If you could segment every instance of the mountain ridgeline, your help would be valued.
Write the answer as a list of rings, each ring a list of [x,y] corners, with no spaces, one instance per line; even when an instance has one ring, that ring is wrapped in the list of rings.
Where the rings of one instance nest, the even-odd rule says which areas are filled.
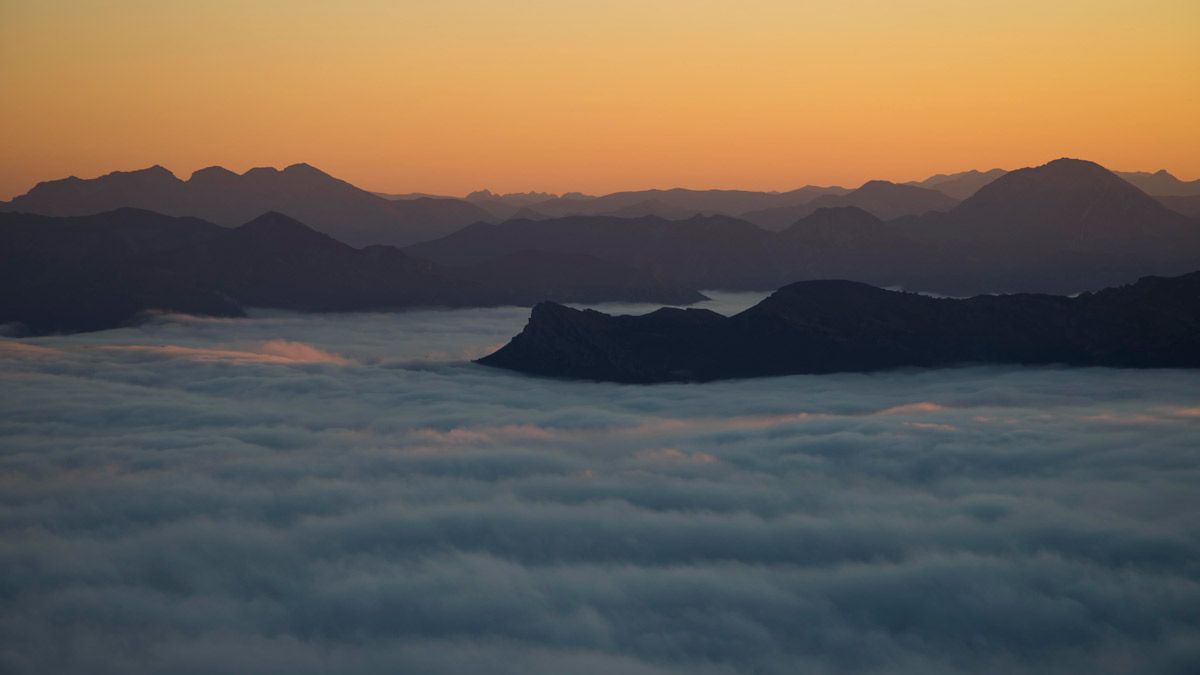
[[[1134,284],[1073,297],[1027,294],[952,299],[889,291],[849,281],[811,281],[787,285],[754,307],[729,318],[707,310],[665,308],[642,316],[616,316],[549,303],[536,305],[524,330],[500,350],[477,361],[482,364],[535,375],[632,383],[689,381],[987,363],[1136,367],[1200,367],[1200,276],[1199,272],[1175,278],[1148,277]]]
[[[841,278],[953,295],[993,292],[1074,292],[1117,284],[1146,275],[1176,275],[1200,268],[1200,222],[1171,210],[1097,164],[1066,159],[1005,174],[946,211],[930,211],[886,221],[858,206],[830,206],[809,213],[777,233],[728,216],[698,216],[685,220],[577,216],[544,220],[520,219],[499,224],[477,223],[443,238],[409,247],[413,255],[448,265],[474,264],[490,256],[525,249],[592,254],[600,258],[643,269],[692,287],[769,290],[803,279]],[[894,194],[896,188],[919,191],[923,188],[889,185],[883,191]],[[844,203],[853,193],[835,198]]]
[[[304,165],[234,174],[222,169],[202,170],[182,182],[163,169],[44,183],[0,211],[0,278],[6,291],[0,303],[0,324],[35,333],[96,329],[121,325],[150,310],[236,316],[248,306],[330,311],[436,306],[532,305],[544,300],[571,302],[633,301],[685,305],[704,298],[699,289],[772,290],[802,280],[842,279],[953,296],[1011,292],[1070,293],[1120,284],[1147,275],[1174,276],[1200,269],[1200,221],[1165,206],[1123,178],[1089,161],[1062,159],[1032,168],[935,176],[924,184],[977,188],[961,202],[929,187],[873,181],[855,190],[806,188],[788,193],[668,190],[604,196],[473,193],[468,201],[447,200],[468,209],[450,234],[399,249],[376,240],[413,241],[443,226],[417,216],[409,228],[397,214],[442,205],[444,199],[413,195],[384,200]],[[257,213],[231,228],[231,220],[271,203],[312,214],[321,227],[278,212]],[[552,212],[585,204],[612,214],[548,217],[533,208]],[[87,215],[65,215],[102,208],[124,200],[149,205],[166,213],[127,208]],[[754,208],[773,230],[718,211]],[[480,204],[528,216],[495,223]],[[1188,186],[1168,175],[1146,174],[1155,184]],[[15,212],[15,208],[39,210],[50,215]],[[182,213],[208,213],[219,222]]]
[[[459,198],[421,193],[393,194],[367,192],[302,162],[279,170],[267,166],[238,174],[218,166],[200,169],[183,181],[161,166],[133,171],[119,171],[91,179],[69,178],[44,182],[8,203],[0,202],[0,210],[59,216],[89,215],[121,208],[138,208],[176,216],[191,216],[232,228],[270,210],[284,213],[342,241],[358,247],[376,244],[402,246],[435,239],[477,222],[499,222],[515,219],[538,220],[579,216],[656,217],[675,220],[717,215],[739,218],[776,232],[821,208],[855,206],[883,220],[949,210],[1008,172],[1000,169],[943,174],[903,184],[872,180],[855,189],[832,186],[809,186],[782,192],[713,189],[695,190],[681,188],[628,191],[596,196],[573,192],[560,195],[537,192],[497,194],[484,189]],[[1164,171],[1117,174],[1170,208],[1192,216],[1200,211],[1200,181],[1182,181]]]
[[[442,236],[470,223],[493,218],[489,212],[462,200],[443,198],[421,198],[391,201],[362,190],[306,164],[296,164],[281,170],[267,167],[251,169],[240,175],[218,166],[199,170],[183,181],[161,166],[130,172],[115,172],[93,179],[68,178],[38,184],[30,192],[12,200],[5,210],[55,216],[82,216],[125,208],[143,209],[167,215],[196,217],[223,226],[238,226],[266,212],[279,211],[354,247],[376,244],[401,246]]]
[[[551,296],[565,302],[625,301],[688,304],[705,298],[697,291],[638,270],[582,254],[561,255],[537,251],[521,251],[474,266],[444,268],[388,246],[351,247],[282,214],[267,213],[237,228],[227,228],[193,218],[176,218],[142,210],[124,209],[99,215],[61,218],[11,213],[0,214],[0,284],[6,291],[0,299],[0,322],[9,332],[38,334],[108,329],[128,324],[153,311],[243,317],[245,306],[314,311],[372,310],[430,306],[451,307],[533,304]]]

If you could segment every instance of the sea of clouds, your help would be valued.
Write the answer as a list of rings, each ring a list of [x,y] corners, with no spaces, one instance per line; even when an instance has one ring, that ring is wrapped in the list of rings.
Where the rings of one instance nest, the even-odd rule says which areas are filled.
[[[243,321],[162,316],[139,328],[0,343],[0,673],[725,673],[1190,672],[1200,660],[1200,379],[1195,372],[1044,368],[972,368],[776,378],[697,385],[634,386],[535,379],[470,364],[520,330],[528,309],[305,316],[263,312]],[[755,300],[744,295],[718,295],[710,307],[729,312]]]

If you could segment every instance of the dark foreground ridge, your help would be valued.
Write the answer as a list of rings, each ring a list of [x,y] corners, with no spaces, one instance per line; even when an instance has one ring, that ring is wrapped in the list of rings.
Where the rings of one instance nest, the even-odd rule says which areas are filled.
[[[1134,284],[1071,297],[1038,294],[984,295],[966,299],[944,299],[882,289],[850,281],[807,281],[786,286],[750,309],[730,317],[699,309],[663,309],[641,316],[612,316],[591,310],[578,310],[549,302],[536,305],[524,330],[501,349],[477,362],[537,375],[634,383],[710,380],[764,376],[874,370],[908,366],[931,367],[970,363],[1048,364],[1129,367],[1200,367],[1200,271],[1174,278],[1144,277]]]
[[[131,324],[155,311],[229,317],[244,316],[245,306],[311,311],[355,311],[426,307],[529,306],[548,298],[566,302],[624,301],[687,304],[705,299],[698,291],[648,272],[583,254],[519,251],[474,265],[444,267],[410,256],[391,246],[353,248],[284,215],[269,212],[237,228],[225,228],[196,218],[177,218],[131,208],[89,216],[55,217],[0,212],[0,331],[12,334],[46,334],[108,329]]]

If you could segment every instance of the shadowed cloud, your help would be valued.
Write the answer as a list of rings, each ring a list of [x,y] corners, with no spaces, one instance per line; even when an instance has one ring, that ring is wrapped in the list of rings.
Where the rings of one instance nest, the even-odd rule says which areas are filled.
[[[776,378],[704,385],[627,386],[532,379],[439,357],[496,343],[524,322],[524,310],[504,309],[325,316],[261,313],[236,323],[164,316],[138,329],[0,343],[4,391],[0,408],[0,669],[6,672],[171,673],[226,672],[778,673],[807,672],[1185,672],[1200,645],[1200,567],[1198,417],[1200,395],[1189,372],[1038,368],[976,368]],[[749,304],[754,299],[719,296],[714,303]]]

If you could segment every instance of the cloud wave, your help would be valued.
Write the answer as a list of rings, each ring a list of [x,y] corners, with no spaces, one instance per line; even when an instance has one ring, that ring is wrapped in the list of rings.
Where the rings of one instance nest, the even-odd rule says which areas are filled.
[[[1200,447],[1200,391],[1191,372],[1087,369],[965,369],[779,378],[703,385],[626,386],[530,379],[445,358],[495,343],[521,328],[525,312],[504,309],[314,317],[264,312],[242,322],[195,322],[166,316],[140,329],[0,343],[0,669],[15,673],[394,673],[747,673],[1184,672],[1200,658]]]

